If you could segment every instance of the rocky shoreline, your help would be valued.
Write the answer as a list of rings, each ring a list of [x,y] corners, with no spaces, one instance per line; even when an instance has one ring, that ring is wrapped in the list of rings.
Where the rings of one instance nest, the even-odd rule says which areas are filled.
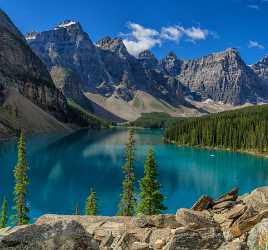
[[[53,249],[76,250],[96,249],[107,250],[118,249],[140,250],[159,249],[168,250],[205,249],[236,250],[267,249],[268,241],[268,186],[255,189],[250,193],[242,196],[238,196],[238,189],[235,188],[216,199],[207,196],[203,196],[195,203],[191,209],[182,208],[177,211],[176,215],[169,214],[150,216],[139,215],[135,217],[127,217],[85,216],[45,215],[39,218],[34,224],[12,228],[0,229],[0,249],[55,250]]]

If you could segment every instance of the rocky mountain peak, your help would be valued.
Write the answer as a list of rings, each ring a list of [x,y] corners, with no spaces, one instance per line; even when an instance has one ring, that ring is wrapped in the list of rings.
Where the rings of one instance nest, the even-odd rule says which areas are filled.
[[[138,60],[141,62],[144,67],[152,68],[157,67],[159,67],[157,58],[155,56],[150,50],[146,50],[138,54]]]
[[[178,59],[176,54],[173,52],[169,52],[165,58],[161,60],[161,64],[164,69],[167,73],[168,75],[175,76],[179,75],[181,70],[182,61]]]
[[[119,37],[113,38],[112,38],[108,36],[100,40],[96,43],[96,46],[104,50],[108,50],[114,52],[118,52],[118,51],[122,52],[127,53],[127,50],[123,42],[122,38],[117,38]]]
[[[82,30],[82,28],[79,22],[72,20],[66,20],[61,22],[57,25],[56,25],[54,29],[55,29],[55,30],[64,28],[65,29],[77,29]]]

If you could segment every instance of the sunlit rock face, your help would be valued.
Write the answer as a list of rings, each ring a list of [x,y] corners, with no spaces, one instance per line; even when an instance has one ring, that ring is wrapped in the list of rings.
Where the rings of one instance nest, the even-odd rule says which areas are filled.
[[[60,91],[55,86],[46,67],[38,57],[31,50],[23,36],[4,12],[0,10],[0,69],[1,67],[0,75],[0,79],[2,102],[3,103],[5,98],[3,96],[8,95],[8,88],[14,88],[18,90],[20,94],[29,99],[43,109],[52,113],[58,118],[64,120],[66,112],[66,102],[64,97]]]
[[[200,59],[184,61],[181,67],[180,73],[178,77],[183,84],[188,86],[191,90],[201,94],[203,101],[209,98],[215,101],[219,101],[236,105],[246,103],[246,102],[255,103],[261,100],[266,100],[268,96],[267,88],[262,83],[262,82],[252,69],[244,63],[236,49],[228,49],[223,52],[212,54],[208,56],[200,58]]]

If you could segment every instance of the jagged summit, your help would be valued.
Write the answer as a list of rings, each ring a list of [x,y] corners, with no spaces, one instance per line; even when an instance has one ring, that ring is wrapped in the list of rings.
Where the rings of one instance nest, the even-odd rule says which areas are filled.
[[[141,59],[156,59],[155,55],[149,50],[145,50],[143,51],[138,54],[138,58]]]
[[[113,38],[107,36],[97,42],[96,45],[97,47],[102,49],[105,50],[109,50],[113,52],[115,52],[119,51],[125,53],[123,54],[128,54],[127,50],[123,42],[122,38],[117,37]]]
[[[66,28],[70,28],[77,27],[81,28],[81,26],[79,22],[72,20],[65,20],[56,25],[54,29]]]

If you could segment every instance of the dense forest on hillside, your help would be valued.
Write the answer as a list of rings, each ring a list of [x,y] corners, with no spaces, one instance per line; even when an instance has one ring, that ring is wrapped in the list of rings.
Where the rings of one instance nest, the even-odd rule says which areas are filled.
[[[150,113],[143,113],[138,119],[134,121],[129,123],[130,126],[146,128],[164,128],[170,125],[174,122],[180,119],[181,118],[177,118],[173,117],[166,113],[160,112],[154,112]]]
[[[259,106],[253,106],[231,111],[208,115],[203,117],[183,119],[168,127],[165,132],[165,141],[177,143],[178,145],[211,147],[238,150],[248,151],[267,152],[268,144],[268,105],[261,105]]]

